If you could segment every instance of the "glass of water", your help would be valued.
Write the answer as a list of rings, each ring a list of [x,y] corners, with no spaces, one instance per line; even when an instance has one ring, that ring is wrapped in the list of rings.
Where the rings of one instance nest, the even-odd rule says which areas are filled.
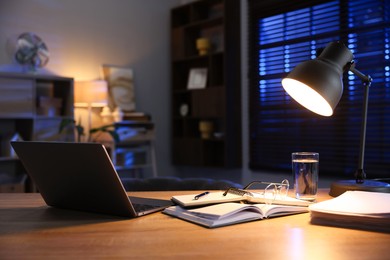
[[[292,168],[294,180],[294,189],[296,198],[299,199],[311,201],[315,201],[317,193],[318,185],[319,163],[319,153],[313,152],[296,152],[292,154]]]

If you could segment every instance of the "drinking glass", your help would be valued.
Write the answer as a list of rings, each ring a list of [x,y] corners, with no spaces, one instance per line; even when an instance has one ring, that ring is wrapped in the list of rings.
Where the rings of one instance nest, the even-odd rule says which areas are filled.
[[[294,180],[294,184],[295,198],[299,199],[311,201],[315,201],[317,193],[318,185],[319,163],[319,153],[313,152],[293,152],[292,155],[292,168]]]

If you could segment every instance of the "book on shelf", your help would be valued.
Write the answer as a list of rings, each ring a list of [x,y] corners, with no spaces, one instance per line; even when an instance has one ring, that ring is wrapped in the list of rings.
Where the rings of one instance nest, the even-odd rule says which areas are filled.
[[[245,204],[229,202],[209,206],[191,209],[187,209],[180,206],[172,206],[164,209],[163,213],[194,223],[210,228],[214,228],[229,225],[275,217],[308,212],[308,207],[302,206],[296,206],[261,204]]]
[[[390,193],[359,191],[347,191],[336,198],[314,204],[309,206],[311,221],[312,224],[335,226],[371,230],[390,232]]]
[[[261,203],[267,203],[267,197],[266,199],[262,193],[251,192],[252,196],[248,195],[241,195],[233,193],[228,193],[221,191],[217,191],[215,192],[210,192],[205,196],[199,197],[201,198],[195,200],[196,194],[188,195],[182,195],[174,196],[170,199],[177,204],[183,207],[193,207],[202,206],[221,203],[232,202],[237,202],[254,203],[252,204]],[[284,205],[293,206],[309,206],[312,202],[296,199],[292,197],[288,196],[282,196],[276,195],[275,199],[272,202],[272,204]]]

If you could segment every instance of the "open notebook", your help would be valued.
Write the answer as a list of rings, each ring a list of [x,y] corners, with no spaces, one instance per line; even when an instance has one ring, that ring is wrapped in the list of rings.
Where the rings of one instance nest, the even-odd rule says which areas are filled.
[[[260,220],[266,218],[288,215],[308,212],[308,207],[279,205],[257,204],[243,204],[230,202],[232,203],[224,203],[203,207],[192,209],[186,209],[179,206],[174,206],[166,208],[163,213],[191,222],[207,227],[212,228],[218,227],[256,220]]]

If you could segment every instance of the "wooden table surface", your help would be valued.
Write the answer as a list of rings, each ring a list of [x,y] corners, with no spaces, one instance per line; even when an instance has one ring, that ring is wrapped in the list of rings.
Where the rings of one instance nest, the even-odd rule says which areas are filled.
[[[327,259],[331,260],[346,259],[390,259],[390,234],[341,228],[313,225],[309,223],[310,217],[309,213],[251,222],[213,229],[209,229],[159,213],[132,219],[127,219],[95,214],[50,208],[46,206],[39,194],[0,194],[0,259],[89,259],[93,258],[118,259],[128,258],[145,259],[250,259]],[[147,192],[128,193],[134,196],[161,198],[169,199],[173,195],[197,193],[195,191]],[[329,198],[326,190],[320,190],[319,201]]]

